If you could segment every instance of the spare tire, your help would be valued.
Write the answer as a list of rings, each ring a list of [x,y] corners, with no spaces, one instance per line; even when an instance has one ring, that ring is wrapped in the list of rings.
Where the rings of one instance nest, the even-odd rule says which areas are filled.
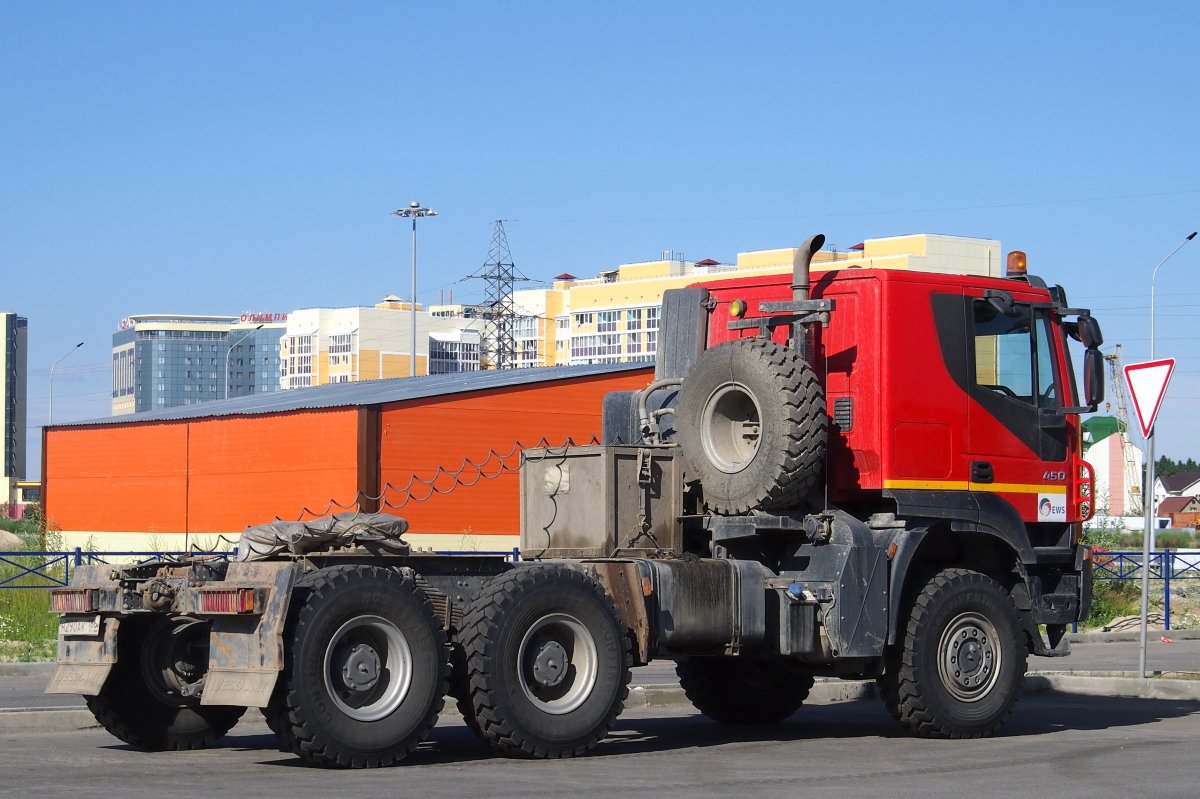
[[[817,480],[824,461],[827,431],[824,392],[811,367],[792,349],[766,339],[756,338],[724,342],[706,350],[690,369],[679,392],[676,415],[676,436],[690,480],[699,480],[706,506],[715,513],[742,514],[755,510],[781,510],[796,506]]]

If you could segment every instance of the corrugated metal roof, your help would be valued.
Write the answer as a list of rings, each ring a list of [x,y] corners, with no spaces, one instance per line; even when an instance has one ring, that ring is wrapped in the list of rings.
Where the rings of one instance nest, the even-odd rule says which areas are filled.
[[[159,421],[170,421],[232,415],[250,415],[303,410],[371,405],[560,380],[654,368],[650,363],[628,363],[497,370],[331,384],[308,388],[285,390],[175,407],[161,411],[136,413],[54,425],[53,428]]]

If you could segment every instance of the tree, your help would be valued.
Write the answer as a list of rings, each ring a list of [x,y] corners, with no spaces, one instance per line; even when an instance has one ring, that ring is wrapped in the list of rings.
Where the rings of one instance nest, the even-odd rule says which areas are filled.
[[[1185,461],[1176,461],[1166,456],[1162,456],[1156,461],[1155,472],[1157,477],[1164,478],[1185,472],[1193,472],[1200,471],[1200,465],[1194,459],[1189,458]]]

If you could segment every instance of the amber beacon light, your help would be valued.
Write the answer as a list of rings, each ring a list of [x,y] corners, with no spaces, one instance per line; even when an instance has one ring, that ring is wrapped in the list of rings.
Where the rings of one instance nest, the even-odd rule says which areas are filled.
[[[1026,253],[1022,251],[1013,251],[1008,254],[1006,276],[1010,278],[1017,277],[1024,277],[1027,273],[1027,262]]]

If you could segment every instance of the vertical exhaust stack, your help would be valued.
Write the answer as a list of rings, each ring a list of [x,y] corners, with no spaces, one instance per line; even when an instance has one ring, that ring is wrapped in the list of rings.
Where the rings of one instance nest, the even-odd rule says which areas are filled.
[[[821,234],[816,234],[807,239],[800,247],[794,258],[792,286],[793,300],[797,301],[810,299],[810,266],[813,255],[825,244],[825,236]]]
[[[817,234],[806,239],[796,253],[794,258],[792,284],[793,302],[806,301],[810,299],[810,266],[813,255],[825,244],[825,235]],[[795,321],[792,325],[792,347],[810,364],[814,361],[807,345],[805,325]]]

